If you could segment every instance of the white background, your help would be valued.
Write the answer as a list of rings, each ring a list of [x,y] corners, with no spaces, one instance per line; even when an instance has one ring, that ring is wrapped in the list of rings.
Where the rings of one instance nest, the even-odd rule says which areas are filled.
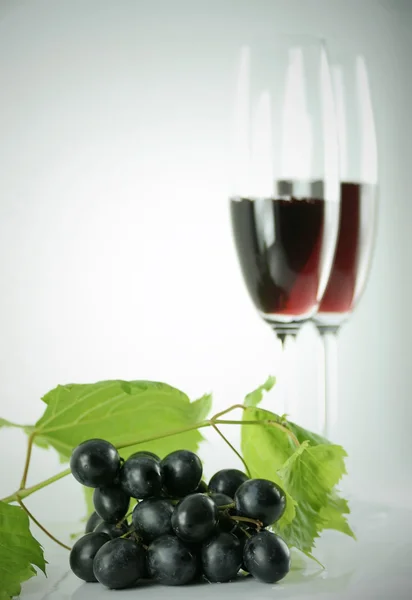
[[[213,389],[216,409],[243,399],[243,395],[280,367],[275,335],[260,321],[243,286],[231,238],[227,204],[229,183],[227,174],[228,140],[236,50],[251,31],[265,37],[284,31],[309,33],[340,41],[364,53],[368,62],[377,126],[380,159],[381,201],[377,247],[367,290],[359,307],[339,337],[340,425],[334,436],[349,450],[350,487],[359,495],[403,503],[411,481],[411,329],[412,279],[410,273],[412,206],[409,181],[412,156],[411,2],[405,1],[343,0],[111,0],[0,0],[0,415],[24,423],[34,422],[42,413],[41,395],[59,383],[88,382],[111,378],[164,380],[181,388],[194,398]],[[301,331],[296,379],[300,379],[300,420],[310,424],[319,393],[317,366],[320,342],[310,324]],[[17,489],[25,450],[24,435],[13,430],[0,431],[0,497]],[[52,506],[43,504],[50,490],[31,497],[30,505],[39,518],[60,519],[63,503],[71,507],[71,519],[83,514],[81,491],[68,479],[55,485]],[[34,483],[60,469],[55,453],[35,450],[29,482]],[[233,460],[216,438],[202,449],[209,471]]]

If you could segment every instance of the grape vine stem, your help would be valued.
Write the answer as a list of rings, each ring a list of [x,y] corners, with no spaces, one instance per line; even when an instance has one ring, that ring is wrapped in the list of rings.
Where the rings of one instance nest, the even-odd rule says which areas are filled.
[[[59,540],[44,527],[33,515],[28,509],[21,499],[17,499],[18,503],[21,507],[27,514],[30,519],[52,540],[59,545],[69,551],[71,550],[71,548]]]
[[[29,437],[28,439],[28,443],[26,456],[24,469],[20,485],[20,489],[23,490],[25,489],[31,457],[33,444],[35,436],[35,435],[34,431]]]
[[[227,444],[240,460],[243,464],[247,473],[248,477],[251,477],[251,473],[249,468],[246,462],[242,456],[226,437],[220,430],[215,423],[210,424],[212,427],[216,432],[225,442]]]
[[[247,517],[237,516],[230,516],[231,519],[237,522],[245,523],[249,523],[255,525],[258,532],[263,527],[263,523],[261,521],[253,519]]]

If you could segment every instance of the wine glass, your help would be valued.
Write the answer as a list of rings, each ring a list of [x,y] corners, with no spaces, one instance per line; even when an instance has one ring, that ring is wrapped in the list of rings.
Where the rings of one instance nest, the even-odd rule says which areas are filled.
[[[337,246],[330,277],[327,287],[314,320],[323,342],[325,388],[323,423],[324,433],[327,437],[337,421],[338,404],[337,367],[337,335],[342,325],[349,317],[359,301],[365,287],[373,253],[377,218],[378,175],[376,134],[366,64],[363,56],[346,52],[337,55],[331,67],[337,113],[340,151],[340,183],[341,206]]]
[[[250,296],[260,316],[274,331],[282,343],[284,388],[288,390],[292,384],[291,371],[293,340],[303,322],[311,318],[317,310],[328,280],[337,240],[340,194],[337,126],[332,84],[325,46],[322,40],[308,36],[274,35],[272,40],[260,40],[241,49],[237,81],[234,117],[233,182],[230,210],[234,241],[243,277]]]

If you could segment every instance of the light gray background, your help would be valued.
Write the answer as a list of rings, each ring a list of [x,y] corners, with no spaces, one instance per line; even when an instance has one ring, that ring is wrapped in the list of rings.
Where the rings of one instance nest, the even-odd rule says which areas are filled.
[[[259,320],[244,289],[232,243],[227,209],[229,132],[236,50],[251,31],[265,37],[282,30],[326,36],[332,46],[338,40],[366,54],[376,115],[380,159],[381,195],[378,241],[369,284],[360,306],[339,338],[341,422],[335,437],[349,449],[350,486],[359,495],[403,503],[411,486],[411,329],[412,279],[410,273],[412,207],[410,193],[412,154],[411,2],[355,0],[128,0],[0,0],[0,413],[4,418],[31,423],[42,414],[41,395],[59,383],[115,378],[163,380],[180,387],[194,397],[213,389],[216,409],[241,400],[244,394],[279,368],[279,355],[272,332]],[[317,364],[319,341],[310,325],[300,335],[297,371],[301,406],[298,418],[310,425],[319,395]],[[19,483],[25,450],[23,434],[10,430],[0,431],[0,496],[13,491]],[[33,496],[29,504],[39,518],[59,519],[64,502],[75,519],[84,510],[80,490],[69,479],[55,485],[52,505],[45,506],[48,491]],[[34,451],[31,484],[60,469],[54,452]],[[233,460],[212,434],[202,450],[208,472]]]

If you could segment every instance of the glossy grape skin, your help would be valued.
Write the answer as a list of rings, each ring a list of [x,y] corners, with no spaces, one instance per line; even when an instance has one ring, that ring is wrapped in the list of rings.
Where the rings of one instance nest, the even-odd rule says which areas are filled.
[[[136,452],[129,457],[130,458],[143,455],[148,456],[159,462],[161,461],[160,457],[156,454],[152,452],[148,451],[141,450]]]
[[[162,477],[159,462],[152,457],[143,454],[139,454],[131,457],[125,461],[120,474],[120,480],[122,489],[130,496],[137,499],[144,499],[149,497],[161,495],[162,489]]]
[[[242,553],[242,547],[238,538],[231,533],[221,532],[209,540],[202,546],[201,556],[203,572],[207,579],[212,582],[226,582],[236,577],[238,572],[241,567],[243,558]]]
[[[129,587],[145,576],[146,562],[145,551],[142,545],[130,539],[125,539],[119,538],[111,540],[100,549],[95,556],[93,569],[96,579],[105,586],[111,589],[121,589]]]
[[[157,582],[163,585],[184,585],[194,580],[198,573],[198,561],[194,552],[180,540],[172,535],[165,535],[153,541],[150,545],[147,552],[148,568],[150,576]]]
[[[207,496],[203,494],[193,494],[183,498],[175,508],[171,521],[174,532],[179,538],[185,542],[192,543],[199,543],[204,541],[215,531],[218,520],[218,509],[215,503]]]
[[[95,556],[102,546],[110,540],[109,536],[104,533],[91,532],[85,535],[76,541],[71,550],[69,560],[70,566],[74,574],[81,579],[87,582],[96,582],[96,578],[93,571],[93,562]]]
[[[163,485],[169,496],[179,498],[195,491],[199,485],[201,480],[203,471],[202,464],[198,456],[192,452],[187,450],[180,450],[171,453],[164,458],[160,464],[162,472],[163,481]]]
[[[137,534],[146,542],[150,542],[163,535],[169,534],[173,533],[171,522],[171,518],[174,510],[174,507],[170,500],[163,498],[149,498],[138,503],[133,510],[132,521]]]
[[[108,535],[110,539],[114,539],[120,537],[128,532],[129,528],[126,522],[121,523],[120,525],[109,523],[103,521],[95,528],[94,532],[100,532],[104,533]]]
[[[215,502],[218,507],[224,506],[229,504],[233,504],[234,502],[233,498],[232,498],[225,494],[221,493],[212,493],[211,495],[210,493],[210,498]]]
[[[102,520],[111,523],[118,523],[127,513],[130,502],[130,498],[123,489],[117,486],[108,486],[103,488],[95,488],[93,495],[93,501],[95,510]]]
[[[87,521],[85,528],[85,533],[89,533],[93,532],[98,525],[102,522],[102,520],[98,514],[94,511],[90,516]]]
[[[263,531],[252,536],[246,543],[244,548],[243,557],[246,569],[250,574],[258,580],[264,583],[275,583],[287,575],[290,569],[290,552],[284,540],[275,534],[268,531]]]
[[[99,439],[92,439],[82,443],[75,448],[71,456],[70,463],[71,471],[76,480],[85,486],[95,488],[113,484],[118,474],[120,467],[120,457],[115,447],[107,441]]]
[[[225,494],[233,499],[239,486],[249,479],[247,475],[241,471],[236,469],[223,469],[214,474],[209,483],[208,487],[210,492]]]
[[[286,499],[285,494],[281,488],[273,482],[263,479],[252,479],[243,483],[236,492],[235,497],[236,511],[238,515],[243,516],[261,521],[264,527],[270,525],[278,520],[284,512],[286,505]]]

